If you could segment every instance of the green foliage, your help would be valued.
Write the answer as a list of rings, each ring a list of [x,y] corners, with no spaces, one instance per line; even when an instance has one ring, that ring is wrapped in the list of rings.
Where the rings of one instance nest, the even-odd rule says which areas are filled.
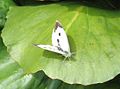
[[[0,31],[4,26],[7,18],[7,22],[2,34],[3,40],[0,36],[0,89],[120,89],[120,78],[119,74],[115,79],[114,77],[120,73],[120,62],[119,58],[120,44],[119,38],[120,40],[120,29],[119,25],[120,21],[120,11],[111,11],[94,8],[86,7],[89,6],[112,9],[119,9],[120,5],[119,4],[119,0],[93,0],[95,1],[89,0],[72,0],[75,2],[73,3],[69,0],[65,0],[67,2],[60,2],[64,0],[47,0],[42,1],[36,0],[14,0],[15,3],[11,0],[0,0]],[[55,20],[59,20],[63,25],[68,36],[70,43],[71,51],[77,53],[69,60],[63,61],[64,57],[58,54],[43,50],[32,45],[33,43],[42,44],[51,44],[51,39],[52,29],[54,28]],[[33,6],[20,7],[16,7],[15,4],[16,2],[19,5],[31,5]],[[15,7],[10,8],[8,15],[7,14],[8,10],[11,5]],[[110,82],[102,83],[109,80],[112,79]],[[57,3],[49,4],[54,2],[52,1],[57,1]],[[34,6],[36,5],[42,5],[40,6]],[[87,84],[89,86],[83,86]],[[77,83],[79,84],[72,84]],[[95,84],[100,83],[102,84]]]
[[[13,1],[11,0],[0,0],[0,29],[2,29],[5,23],[6,19],[6,15],[10,5],[15,5]]]
[[[120,12],[110,11],[98,9],[82,6],[78,4],[74,3],[58,3],[56,4],[52,4],[43,6],[33,7],[32,6],[26,7],[12,7],[9,12],[8,15],[8,19],[6,23],[6,25],[3,31],[2,35],[4,42],[8,49],[8,51],[14,60],[16,60],[21,67],[27,72],[25,73],[34,73],[40,70],[42,70],[50,77],[54,79],[59,79],[63,81],[71,84],[76,83],[86,85],[97,83],[101,83],[109,80],[113,78],[118,74],[120,73],[120,58],[119,54],[120,50],[120,40],[119,42],[120,37],[119,32],[120,34],[120,28],[118,23],[120,23]],[[72,53],[73,52],[77,52],[76,53],[71,59],[72,60],[67,60],[63,63],[64,57],[58,54],[43,50],[32,45],[35,44],[51,44],[51,36],[52,30],[57,19],[60,20],[64,27],[69,39]]]
[[[99,8],[108,9],[115,9],[113,10],[117,9],[115,10],[120,9],[120,0],[15,0],[15,1],[17,4],[22,6],[27,5],[38,5],[45,4],[43,5],[50,3],[59,2],[57,3],[65,1],[68,2],[72,2],[70,1],[75,2],[76,2],[80,4],[85,4],[83,5],[91,6]]]

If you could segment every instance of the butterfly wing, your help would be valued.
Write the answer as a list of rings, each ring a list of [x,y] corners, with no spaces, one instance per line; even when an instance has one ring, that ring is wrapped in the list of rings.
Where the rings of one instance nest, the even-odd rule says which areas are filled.
[[[35,44],[34,45],[36,46],[43,49],[54,52],[64,55],[64,52],[58,47],[49,45],[45,45],[37,44],[39,45]]]
[[[61,22],[56,21],[55,28],[53,29],[52,38],[52,47],[51,45],[47,45],[35,44],[34,45],[38,47],[49,51],[58,53],[63,55],[67,57],[70,56],[71,56],[70,49],[67,36],[61,24],[59,23]]]
[[[59,47],[65,51],[70,52],[70,49],[67,36],[60,22],[58,21],[56,21],[55,28],[53,29],[52,38],[52,45],[55,46]]]

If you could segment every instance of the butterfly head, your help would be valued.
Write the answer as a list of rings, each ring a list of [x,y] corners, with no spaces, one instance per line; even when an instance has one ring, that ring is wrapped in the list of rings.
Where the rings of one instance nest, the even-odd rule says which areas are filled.
[[[65,51],[64,57],[65,55],[66,58],[70,58],[72,55],[72,53],[70,52]]]

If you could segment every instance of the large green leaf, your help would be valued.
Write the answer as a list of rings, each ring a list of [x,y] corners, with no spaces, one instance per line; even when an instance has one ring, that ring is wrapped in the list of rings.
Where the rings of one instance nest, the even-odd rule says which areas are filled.
[[[7,21],[4,29],[2,35],[4,42],[8,49],[8,51],[14,60],[16,60],[26,72],[27,73],[34,73],[38,71],[39,70],[43,70],[47,75],[53,79],[59,79],[63,81],[71,84],[76,83],[86,85],[97,83],[101,83],[109,80],[116,76],[116,75],[120,73],[120,54],[119,56],[120,50],[120,25],[119,27],[120,19],[120,12],[110,11],[92,8],[78,5],[75,3],[62,3],[58,4],[54,4],[42,6],[34,7],[26,6],[28,7],[15,7],[11,8],[8,14],[8,19]],[[38,44],[51,44],[51,35],[56,19],[60,20],[63,25],[68,36],[69,42],[70,42],[71,52],[76,52],[76,54],[69,60],[63,61],[64,57],[58,54],[41,49],[34,46],[33,47],[33,43]]]
[[[119,84],[119,77],[112,81],[102,84],[100,84],[89,86],[85,87],[87,86],[77,85],[72,85],[66,84],[58,80],[53,80],[49,78],[42,72],[38,72],[32,75],[31,74],[27,75],[26,74],[25,76],[23,71],[14,60],[13,61],[7,52],[6,48],[3,44],[1,38],[0,39],[0,89],[84,89],[82,88],[89,89],[102,89],[100,88],[105,89],[119,89],[120,85]]]

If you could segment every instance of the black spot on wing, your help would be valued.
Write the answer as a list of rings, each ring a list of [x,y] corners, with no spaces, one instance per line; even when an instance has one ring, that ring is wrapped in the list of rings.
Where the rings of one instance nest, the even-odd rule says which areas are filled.
[[[68,54],[67,50],[66,52],[65,50],[64,53]]]
[[[59,33],[59,36],[61,36],[61,33]]]
[[[58,44],[59,43],[59,39],[57,39]]]
[[[63,49],[59,47],[57,47],[59,51],[62,51],[63,53]]]
[[[66,54],[68,54],[68,52],[63,50],[62,48],[58,47],[57,47],[59,51],[61,51],[65,53]]]
[[[58,44],[59,47],[60,45],[60,43],[58,42],[60,42],[58,38],[57,40]]]

